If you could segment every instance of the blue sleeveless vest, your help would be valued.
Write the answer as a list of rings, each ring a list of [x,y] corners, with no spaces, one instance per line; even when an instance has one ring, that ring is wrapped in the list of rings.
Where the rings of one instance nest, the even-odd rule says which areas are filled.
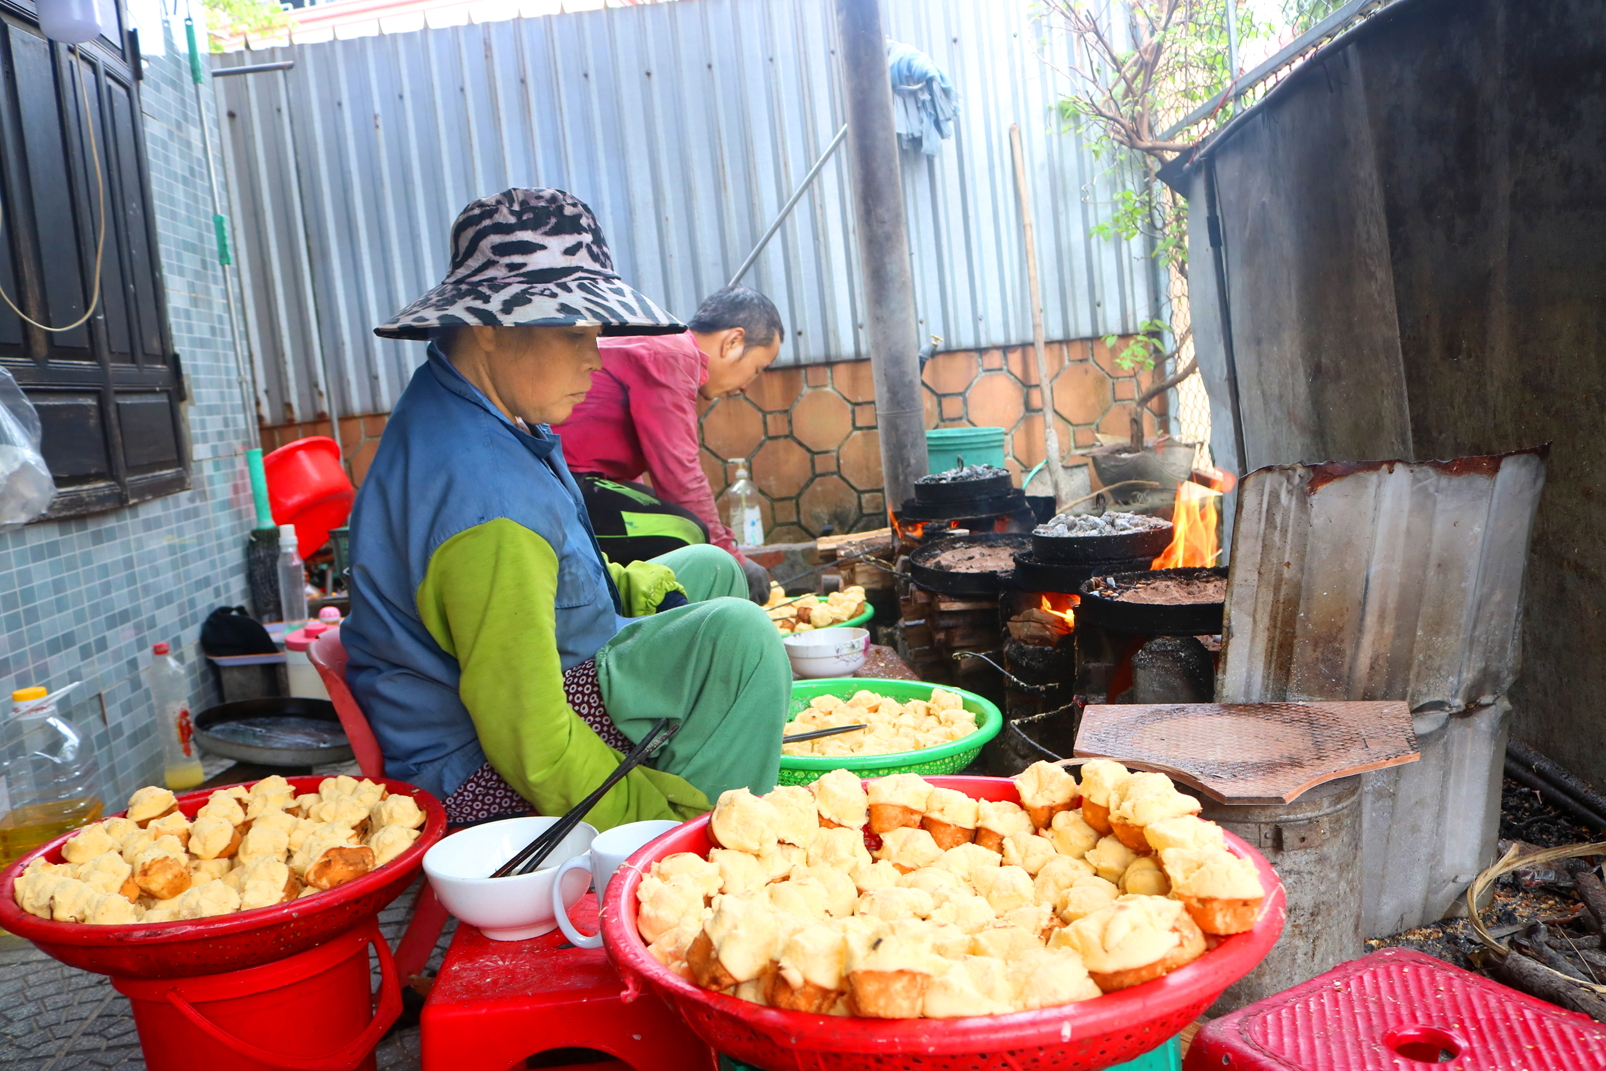
[[[590,658],[625,624],[619,596],[606,570],[577,487],[563,459],[559,437],[543,424],[528,434],[513,424],[431,344],[427,362],[418,368],[387,422],[375,459],[357,495],[350,521],[350,614],[340,629],[348,657],[347,681],[379,740],[389,777],[412,782],[443,798],[486,761],[469,714],[458,697],[459,664],[433,640],[418,614],[416,595],[435,549],[458,533],[495,519],[507,518],[537,533],[550,544],[559,561],[556,607],[556,639],[564,671]]]

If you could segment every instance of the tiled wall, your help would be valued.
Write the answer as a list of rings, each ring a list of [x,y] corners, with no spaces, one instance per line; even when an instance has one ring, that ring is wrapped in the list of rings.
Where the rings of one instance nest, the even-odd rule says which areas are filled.
[[[151,180],[175,348],[182,354],[191,402],[186,405],[192,460],[190,490],[96,516],[38,524],[0,535],[0,682],[6,691],[35,683],[56,689],[76,679],[85,682],[63,711],[91,735],[109,802],[116,805],[135,787],[161,779],[162,767],[149,698],[140,676],[154,642],[171,642],[187,663],[198,710],[216,700],[197,647],[199,625],[213,607],[246,601],[243,556],[251,499],[243,463],[248,424],[237,381],[227,308],[212,235],[212,206],[183,43],[169,42],[167,56],[151,58],[141,89]]]
[[[702,463],[717,497],[735,476],[727,460],[744,459],[761,494],[766,530],[772,542],[802,541],[816,537],[828,522],[841,531],[885,526],[886,518],[871,369],[868,360],[768,370],[740,397],[702,404]],[[998,426],[1006,429],[1006,466],[1019,478],[1043,460],[1042,401],[1030,347],[937,353],[923,371],[927,427]],[[1061,445],[1067,450],[1094,446],[1096,433],[1126,437],[1129,429],[1128,403],[1151,377],[1123,371],[1100,339],[1048,343],[1045,358],[1054,387]],[[340,432],[348,468],[359,484],[370,463],[385,421],[384,414],[342,418]],[[328,420],[261,428],[265,450],[308,435],[331,435]],[[1147,419],[1146,432],[1154,434],[1154,418]]]
[[[839,531],[880,527],[887,524],[870,363],[862,361],[768,371],[742,396],[704,406],[702,464],[718,496],[735,475],[727,459],[745,459],[764,500],[766,530],[771,543],[813,539],[828,522]],[[1006,466],[1019,478],[1044,458],[1041,392],[1030,347],[939,353],[923,372],[927,427],[996,426],[1006,429]],[[1125,437],[1129,429],[1128,402],[1150,378],[1123,371],[1100,339],[1049,343],[1045,361],[1054,389],[1061,446],[1067,449],[1093,446],[1098,432]],[[1152,417],[1145,430],[1154,434]]]

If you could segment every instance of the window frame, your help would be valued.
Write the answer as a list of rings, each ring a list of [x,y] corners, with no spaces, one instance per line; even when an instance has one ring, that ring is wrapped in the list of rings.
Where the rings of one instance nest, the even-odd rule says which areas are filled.
[[[0,194],[7,208],[0,236],[0,275],[13,299],[31,316],[49,324],[81,315],[93,281],[100,203],[84,124],[93,121],[108,213],[99,303],[85,328],[86,345],[63,347],[53,335],[19,322],[7,307],[0,311],[20,328],[21,342],[3,344],[0,361],[36,405],[47,428],[46,450],[59,492],[41,521],[97,513],[189,489],[191,461],[182,367],[173,345],[144,131],[139,72],[132,69],[122,4],[103,0],[117,11],[116,41],[104,36],[78,46],[82,85],[69,46],[42,39],[33,3],[0,0]],[[41,231],[33,162],[26,139],[28,121],[18,67],[19,32],[43,41],[55,82],[57,128],[63,141],[70,217],[76,230],[77,305],[68,313],[44,312],[50,244]],[[103,461],[94,472],[79,472],[65,450]],[[127,348],[113,348],[114,317]],[[82,90],[88,90],[91,115],[83,116]]]

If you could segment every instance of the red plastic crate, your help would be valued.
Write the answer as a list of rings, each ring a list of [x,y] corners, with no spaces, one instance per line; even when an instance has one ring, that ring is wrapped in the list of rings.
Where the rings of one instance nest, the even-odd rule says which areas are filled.
[[[1430,1067],[1451,1071],[1595,1071],[1606,1067],[1606,1026],[1413,950],[1388,949],[1349,962],[1303,984],[1215,1020],[1199,1031],[1184,1061],[1184,1071],[1423,1071]]]

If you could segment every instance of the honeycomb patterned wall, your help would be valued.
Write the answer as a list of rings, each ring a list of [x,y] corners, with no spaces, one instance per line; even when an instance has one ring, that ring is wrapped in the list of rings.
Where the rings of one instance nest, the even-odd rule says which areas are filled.
[[[767,370],[742,396],[701,405],[702,448],[700,458],[717,498],[735,477],[729,459],[745,460],[758,490],[770,542],[798,542],[816,538],[827,523],[840,532],[878,528],[887,524],[870,361]],[[1041,394],[1030,347],[937,353],[922,373],[927,427],[994,426],[1006,428],[1006,467],[1019,478],[1043,460]],[[1045,358],[1053,381],[1062,447],[1071,450],[1095,446],[1097,434],[1128,435],[1128,402],[1152,380],[1149,374],[1123,371],[1100,339],[1048,343]],[[378,445],[385,414],[342,418],[340,430],[348,469],[359,485]],[[328,420],[262,427],[263,448],[269,450],[307,435],[330,435]],[[1154,435],[1154,419],[1146,419],[1146,434]]]
[[[827,523],[839,532],[880,527],[887,524],[870,362],[858,361],[767,371],[741,396],[703,405],[701,461],[717,497],[735,477],[728,459],[744,459],[762,496],[766,532],[771,542],[802,541],[816,537]],[[1006,429],[1006,465],[1018,478],[1043,460],[1041,393],[1030,347],[937,353],[923,372],[927,427],[996,426]],[[1151,381],[1150,374],[1123,371],[1101,339],[1049,343],[1046,349],[1047,370],[1053,381],[1061,444],[1068,450],[1096,445],[1096,433],[1125,436],[1129,429],[1128,402]],[[1146,433],[1154,434],[1154,419],[1147,419]]]

